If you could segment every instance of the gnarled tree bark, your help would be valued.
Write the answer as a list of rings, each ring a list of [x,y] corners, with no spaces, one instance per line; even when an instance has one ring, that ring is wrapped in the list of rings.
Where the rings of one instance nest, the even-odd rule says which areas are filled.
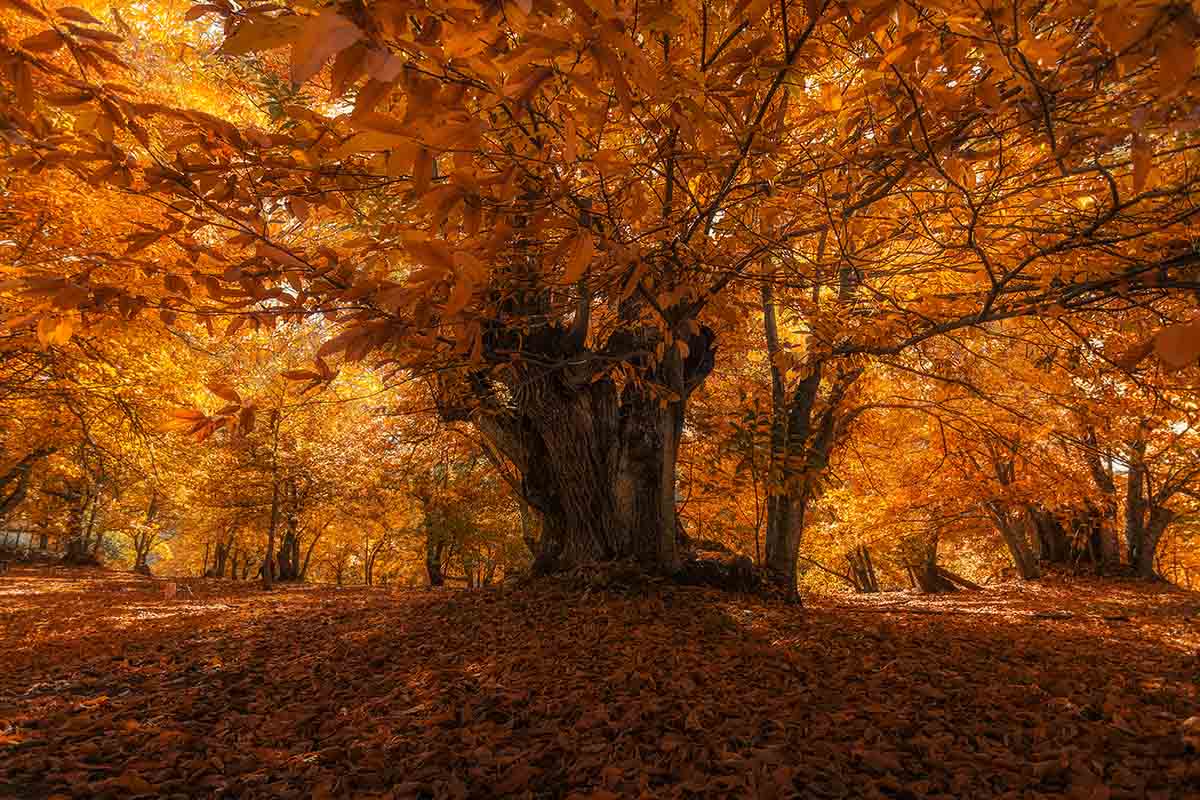
[[[470,420],[521,474],[521,496],[540,514],[542,533],[534,562],[534,573],[545,574],[587,562],[631,558],[649,568],[671,572],[680,565],[675,522],[675,472],[687,398],[712,370],[715,352],[711,330],[702,327],[668,345],[652,329],[618,330],[601,349],[584,348],[574,332],[550,325],[520,342],[523,349],[561,360],[554,367],[516,367],[501,390],[478,373],[470,376],[472,406],[443,404],[443,417]],[[623,385],[603,366],[622,361],[633,369]],[[502,350],[509,334],[495,334],[488,347]],[[658,350],[654,365],[646,356]]]

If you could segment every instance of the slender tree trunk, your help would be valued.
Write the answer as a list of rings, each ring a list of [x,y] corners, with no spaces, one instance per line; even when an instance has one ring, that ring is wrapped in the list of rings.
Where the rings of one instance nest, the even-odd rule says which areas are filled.
[[[262,573],[262,584],[264,589],[270,589],[273,585],[276,567],[274,558],[275,536],[279,513],[279,487],[278,480],[274,479],[273,486],[267,546]]]
[[[1137,573],[1141,578],[1152,579],[1158,577],[1155,560],[1159,545],[1167,528],[1177,517],[1176,512],[1163,506],[1151,505],[1149,519],[1142,532],[1142,539],[1137,547],[1138,558],[1134,565]]]
[[[302,565],[300,570],[299,577],[300,582],[306,581],[311,557],[316,545],[323,535],[324,527],[315,532],[306,550]]]
[[[98,490],[92,500],[87,525],[87,535],[91,542],[91,556],[94,561],[99,561],[100,553],[103,541],[104,534],[102,530],[97,531],[95,524],[100,505],[100,494]]]
[[[1146,445],[1144,441],[1137,441],[1130,445],[1131,455],[1127,475],[1127,485],[1125,523],[1126,546],[1128,553],[1128,562],[1140,571],[1141,557],[1141,546],[1144,540],[1146,524],[1146,512],[1143,459]]]
[[[849,568],[849,576],[854,587],[859,593],[878,593],[880,589],[873,567],[869,551],[865,545],[860,545],[851,549],[847,555],[847,560]]]
[[[430,587],[437,587],[444,585],[444,574],[442,568],[442,556],[444,548],[444,542],[436,535],[434,527],[427,517],[426,524],[426,552],[425,563],[428,582]]]
[[[1085,458],[1094,483],[1102,496],[1100,511],[1099,552],[1099,559],[1102,567],[1119,567],[1121,558],[1117,526],[1117,513],[1118,505],[1116,484],[1111,470],[1102,457],[1099,446],[1099,441],[1093,428],[1087,428],[1083,439],[1089,449],[1085,451]]]
[[[1032,550],[1025,530],[1033,524],[1027,515],[1019,512],[1015,513],[1000,499],[988,500],[984,505],[1007,547],[1018,575],[1022,580],[1032,580],[1040,577],[1040,567],[1038,559]]]
[[[799,550],[803,534],[807,509],[816,491],[816,482],[825,471],[835,442],[837,427],[841,421],[841,405],[848,390],[862,372],[857,368],[836,374],[829,382],[828,390],[819,408],[817,403],[826,366],[819,360],[809,366],[809,374],[797,385],[789,404],[786,422],[786,435],[782,451],[772,454],[773,470],[781,487],[774,501],[774,520],[768,524],[766,543],[766,562],[774,580],[788,595],[795,596],[797,589]]]
[[[23,502],[27,494],[32,469],[37,462],[54,452],[53,448],[40,448],[29,453],[0,477],[0,521],[4,520],[10,512]]]

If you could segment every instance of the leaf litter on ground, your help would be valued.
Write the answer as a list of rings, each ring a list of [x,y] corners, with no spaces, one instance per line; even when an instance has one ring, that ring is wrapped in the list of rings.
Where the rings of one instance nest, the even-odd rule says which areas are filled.
[[[1200,797],[1200,759],[1186,747],[1180,725],[1200,710],[1200,595],[1137,582],[1050,581],[928,598],[906,592],[810,599],[804,608],[658,582],[585,590],[562,580],[470,592],[290,587],[271,592],[232,582],[190,581],[176,599],[164,600],[159,581],[103,571],[15,570],[0,580],[0,797],[67,797],[690,798],[946,798],[979,797],[1160,798]]]

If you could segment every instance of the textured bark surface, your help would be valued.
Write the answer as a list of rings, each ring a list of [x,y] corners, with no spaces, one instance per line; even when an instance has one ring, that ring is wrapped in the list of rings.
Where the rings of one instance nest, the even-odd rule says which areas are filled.
[[[711,371],[715,352],[710,331],[705,330],[687,340],[687,357],[669,348],[653,370],[643,370],[639,380],[619,384],[608,376],[583,379],[567,370],[544,372],[514,385],[508,403],[478,409],[471,417],[479,429],[520,471],[522,495],[539,516],[543,527],[534,563],[534,573],[544,574],[595,561],[634,559],[649,568],[671,572],[680,564],[675,521],[675,471],[687,396]],[[607,349],[626,352],[647,348],[647,341],[630,335],[611,339]]]
[[[583,562],[631,558],[648,565],[669,567],[677,557],[673,547],[663,548],[663,530],[670,531],[669,542],[674,543],[674,476],[678,432],[682,425],[682,403],[664,409],[637,389],[620,392],[611,381],[604,380],[579,388],[551,384],[524,394],[518,425],[518,441],[507,446],[525,453],[524,490],[528,501],[542,516],[542,535],[534,571],[543,573]],[[502,441],[506,435],[495,430],[495,420],[482,420],[480,427]]]

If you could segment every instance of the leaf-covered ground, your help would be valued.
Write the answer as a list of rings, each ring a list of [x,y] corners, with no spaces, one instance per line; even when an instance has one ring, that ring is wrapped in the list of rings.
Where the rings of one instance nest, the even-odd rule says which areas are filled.
[[[164,600],[155,582],[114,573],[15,571],[0,580],[0,797],[226,796],[231,797],[972,797],[1177,798],[1200,795],[1200,758],[1185,750],[1179,723],[1200,711],[1200,595],[1130,583],[1046,583],[929,599],[896,592],[868,599],[813,600],[802,610],[698,590],[647,584],[629,590],[581,590],[554,583],[474,592],[401,592],[290,588],[266,594],[244,586],[196,581],[175,600]]]

